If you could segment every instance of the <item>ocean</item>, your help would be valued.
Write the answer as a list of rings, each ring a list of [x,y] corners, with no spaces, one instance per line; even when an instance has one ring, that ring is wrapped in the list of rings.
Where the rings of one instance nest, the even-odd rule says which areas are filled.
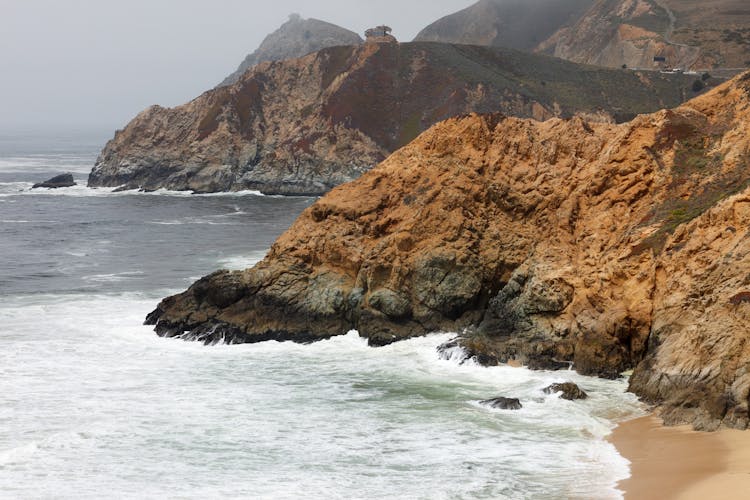
[[[615,484],[629,475],[628,463],[605,438],[619,421],[645,413],[634,396],[625,392],[627,382],[587,378],[570,371],[532,371],[504,366],[488,368],[439,357],[436,347],[453,336],[445,332],[373,349],[354,332],[311,345],[271,342],[252,345],[211,346],[157,337],[142,321],[162,297],[185,289],[192,281],[219,268],[240,269],[259,261],[273,242],[314,199],[263,196],[252,192],[217,195],[194,195],[162,191],[149,194],[85,188],[86,177],[106,136],[69,132],[65,134],[4,134],[0,138],[0,498],[50,498],[491,499],[622,498]],[[548,384],[573,380],[589,393],[589,400],[572,402],[542,392]],[[72,172],[79,186],[54,190],[32,190],[31,185],[63,172]],[[487,409],[478,401],[498,396],[519,397],[524,407],[517,411]]]

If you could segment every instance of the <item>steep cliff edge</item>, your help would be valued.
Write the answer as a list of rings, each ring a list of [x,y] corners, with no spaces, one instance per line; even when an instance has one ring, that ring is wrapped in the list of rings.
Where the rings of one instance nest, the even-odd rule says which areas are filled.
[[[458,342],[485,364],[517,360],[535,369],[573,365],[580,373],[611,377],[633,367],[632,391],[662,406],[668,422],[689,422],[707,430],[721,424],[746,428],[750,382],[750,98],[750,72],[679,108],[640,116],[626,124],[590,123],[581,119],[536,121],[490,115],[472,115],[441,122],[356,181],[336,188],[305,211],[255,268],[239,272],[219,271],[196,282],[187,292],[163,300],[147,320],[159,334],[205,341],[252,342],[270,339],[308,341],[338,335],[356,327],[375,346],[434,331],[464,331]]]
[[[187,104],[170,109],[154,106],[143,112],[107,143],[89,177],[89,185],[151,190],[161,188],[207,192],[251,189],[270,194],[323,194],[335,185],[354,179],[438,121],[463,113],[501,111],[507,114],[542,119],[581,112],[626,118],[637,112],[645,112],[679,104],[689,93],[692,79],[679,75],[642,74],[582,66],[557,59],[504,49],[427,43],[368,43],[361,46],[329,48],[299,59],[259,64],[234,85],[209,91]]]
[[[283,24],[280,28],[266,37],[255,51],[247,56],[234,72],[222,81],[220,86],[232,85],[238,81],[247,70],[262,62],[276,61],[301,57],[328,47],[359,44],[363,42],[359,35],[349,30],[327,22],[315,19],[304,19],[297,14],[292,14],[287,22]]]

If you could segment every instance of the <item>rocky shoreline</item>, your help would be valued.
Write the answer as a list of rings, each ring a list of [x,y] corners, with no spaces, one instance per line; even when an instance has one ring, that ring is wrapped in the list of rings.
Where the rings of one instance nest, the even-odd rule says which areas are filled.
[[[593,123],[581,119],[536,121],[492,115],[472,115],[441,122],[356,181],[336,188],[306,210],[255,268],[238,272],[219,271],[198,281],[184,293],[165,299],[147,319],[161,336],[186,336],[205,341],[253,342],[272,339],[308,342],[356,329],[375,346],[435,331],[461,331],[459,343],[485,364],[519,362],[531,368],[571,367],[583,374],[612,378],[634,368],[630,389],[650,403],[662,405],[666,423],[692,423],[696,428],[747,427],[750,368],[748,353],[750,237],[750,73],[676,109],[640,116],[627,124]]]
[[[603,121],[629,120],[634,114],[678,105],[689,94],[690,78],[683,75],[663,75],[656,72],[635,72],[582,66],[562,60],[505,49],[422,42],[400,44],[387,37],[375,37],[363,45],[330,47],[298,59],[260,63],[242,75],[236,83],[210,90],[188,103],[174,108],[153,106],[142,112],[106,144],[89,176],[88,186],[150,191],[161,189],[193,191],[197,193],[254,190],[271,195],[323,195],[335,186],[354,180],[439,120],[472,112],[501,112],[514,116],[535,118],[570,117],[578,113]]]

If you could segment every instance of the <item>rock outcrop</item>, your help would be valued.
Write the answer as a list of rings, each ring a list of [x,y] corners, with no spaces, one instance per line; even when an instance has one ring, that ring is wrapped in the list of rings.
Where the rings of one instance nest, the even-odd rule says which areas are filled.
[[[66,187],[71,187],[76,185],[75,181],[72,174],[68,173],[64,173],[53,177],[43,182],[37,183],[32,186],[32,189],[41,188],[50,188],[54,189]]]
[[[750,72],[678,108],[641,116],[625,124],[587,122],[580,118],[537,121],[491,115],[471,115],[439,123],[356,181],[335,189],[306,210],[255,268],[239,272],[220,271],[200,280],[183,293],[164,299],[148,319],[160,335],[185,336],[208,341],[252,342],[274,338],[307,341],[343,334],[354,327],[375,346],[434,331],[463,331],[459,342],[488,363],[515,360],[535,369],[571,365],[582,374],[612,377],[635,367],[630,388],[650,402],[663,405],[667,422],[691,422],[699,428],[747,427],[750,390],[750,105]]]
[[[337,46],[354,45],[362,43],[361,36],[349,30],[327,22],[315,19],[304,19],[297,14],[292,14],[287,22],[282,25],[279,29],[266,37],[258,48],[253,53],[248,55],[234,72],[221,82],[220,86],[227,86],[236,83],[246,71],[260,63],[265,62],[298,58],[325,48]]]
[[[574,400],[587,399],[589,395],[573,382],[566,382],[564,383],[555,383],[543,389],[543,392],[547,394],[561,393],[560,397],[567,400]]]
[[[259,64],[234,85],[209,91],[189,103],[170,109],[154,106],[141,113],[106,145],[89,177],[89,185],[151,190],[162,188],[208,192],[251,189],[269,194],[318,195],[357,177],[439,120],[473,111],[486,112],[499,110],[511,115],[544,119],[554,116],[568,117],[581,112],[611,120],[631,118],[633,112],[645,112],[682,103],[693,80],[679,75],[642,74],[582,66],[557,59],[494,48],[426,43],[369,43],[361,46],[329,48],[299,59]]]

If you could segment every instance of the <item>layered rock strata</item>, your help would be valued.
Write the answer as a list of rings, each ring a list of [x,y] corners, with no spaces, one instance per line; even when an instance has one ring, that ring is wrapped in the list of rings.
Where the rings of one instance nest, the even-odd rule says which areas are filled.
[[[427,43],[370,43],[355,47],[334,47],[294,60],[260,63],[235,84],[209,91],[189,103],[170,109],[154,106],[141,113],[107,143],[89,177],[88,185],[150,190],[161,188],[202,192],[257,189],[267,194],[318,195],[326,192],[334,186],[356,178],[437,121],[470,111],[485,112],[500,110],[511,115],[543,119],[582,112],[608,119],[632,117],[634,112],[646,112],[683,102],[693,80],[679,75],[641,74],[582,66],[551,58],[500,49]]]
[[[591,123],[578,118],[535,121],[492,115],[474,115],[442,121],[358,180],[337,188],[308,208],[274,244],[266,258],[252,269],[238,272],[220,271],[201,279],[183,293],[163,300],[147,320],[161,336],[180,336],[205,341],[254,342],[271,339],[306,342],[345,333],[354,327],[375,346],[435,331],[463,331],[459,343],[488,364],[515,360],[533,368],[569,367],[585,374],[612,377],[634,367],[631,389],[650,402],[663,405],[667,423],[691,422],[699,428],[747,427],[750,384],[750,78],[749,73],[679,108],[640,116],[627,124]]]

